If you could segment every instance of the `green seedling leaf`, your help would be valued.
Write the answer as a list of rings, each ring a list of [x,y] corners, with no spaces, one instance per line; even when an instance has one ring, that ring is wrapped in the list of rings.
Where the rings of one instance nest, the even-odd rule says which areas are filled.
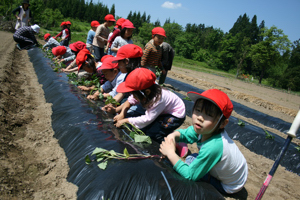
[[[239,119],[238,125],[241,126],[245,126],[245,123],[243,122]]]
[[[101,100],[105,97],[104,96],[100,91],[99,95],[99,99]]]
[[[59,70],[59,68],[57,67],[53,69],[54,72],[58,72]]]
[[[300,152],[300,146],[296,146],[298,147],[294,147]]]
[[[114,150],[110,150],[109,153],[113,156],[117,156],[117,154]]]
[[[127,158],[131,156],[130,155],[127,150],[127,148],[125,148],[123,152],[125,157]]]
[[[100,169],[105,170],[107,166],[107,161],[105,161],[100,163],[99,162],[98,166]]]
[[[135,134],[134,130],[133,132],[132,130],[129,135],[130,135],[131,138],[134,138]]]
[[[270,134],[265,130],[264,131],[266,135],[266,139],[274,139],[274,136]]]
[[[85,158],[85,163],[89,165],[92,161],[89,157],[89,156],[88,154]]]
[[[152,141],[150,137],[148,136],[143,135],[139,135],[135,134],[134,137],[135,142],[145,142],[149,144],[152,144]]]
[[[97,162],[100,162],[105,159],[103,157],[99,157],[98,159],[97,157]]]
[[[182,99],[184,100],[193,101],[188,97],[186,96],[186,97]]]
[[[95,149],[91,155],[93,155],[101,153],[104,153],[108,150],[101,148],[97,148],[99,147],[95,148]]]

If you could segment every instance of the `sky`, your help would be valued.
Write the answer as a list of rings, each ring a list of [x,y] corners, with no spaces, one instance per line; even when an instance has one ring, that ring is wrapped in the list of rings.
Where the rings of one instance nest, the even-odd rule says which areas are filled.
[[[169,1],[161,0],[93,0],[94,3],[100,2],[107,6],[110,10],[113,3],[115,6],[115,15],[121,17],[126,18],[130,11],[135,12],[140,11],[141,15],[146,11],[146,16],[151,15],[151,22],[160,21],[161,25],[169,18],[182,26],[184,29],[187,23],[196,24],[205,24],[205,26],[212,26],[215,28],[219,28],[225,32],[229,32],[240,15],[246,14],[250,19],[250,22],[255,14],[257,17],[257,22],[258,26],[264,19],[265,23],[265,26],[269,28],[275,26],[279,29],[283,30],[283,33],[288,36],[288,37],[291,42],[300,39],[300,0],[171,0]]]

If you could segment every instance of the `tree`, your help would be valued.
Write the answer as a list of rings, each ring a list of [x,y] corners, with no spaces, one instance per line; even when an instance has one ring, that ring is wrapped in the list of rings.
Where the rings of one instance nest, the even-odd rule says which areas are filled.
[[[291,44],[287,36],[288,35],[285,35],[281,29],[277,29],[277,27],[273,26],[270,29],[266,28],[263,29],[261,34],[260,35],[263,39],[264,40],[260,42],[251,46],[250,53],[251,58],[258,70],[260,74],[259,75],[259,83],[261,84],[262,79],[265,78],[266,73],[271,67],[276,65],[276,63],[280,57],[282,55],[287,51],[289,50]]]
[[[159,19],[157,19],[154,24],[155,27],[160,27],[161,25]]]
[[[182,26],[177,23],[167,23],[166,25],[165,23],[163,27],[166,32],[167,39],[166,37],[165,40],[168,43],[174,48],[174,43],[176,39],[179,35],[183,34],[183,30]]]
[[[153,24],[144,22],[140,28],[139,30],[140,30],[138,34],[138,36],[141,38],[142,42],[141,40],[142,45],[144,45],[152,38],[152,34],[151,32],[154,27],[154,25]]]

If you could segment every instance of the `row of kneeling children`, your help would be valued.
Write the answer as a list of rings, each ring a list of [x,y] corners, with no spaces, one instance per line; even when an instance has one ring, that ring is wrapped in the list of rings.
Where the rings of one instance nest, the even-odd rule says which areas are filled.
[[[210,183],[222,194],[232,194],[241,190],[245,185],[248,174],[247,162],[238,147],[228,135],[225,129],[233,110],[233,104],[225,93],[216,89],[210,89],[201,93],[191,92],[187,94],[194,103],[192,114],[192,125],[186,129],[178,129],[186,119],[186,111],[184,101],[174,93],[164,88],[156,82],[155,70],[157,54],[151,54],[163,41],[166,34],[162,28],[158,27],[152,31],[153,38],[143,51],[141,47],[130,43],[120,45],[114,55],[102,55],[101,59],[90,52],[85,43],[76,41],[68,46],[58,46],[51,49],[59,62],[70,62],[69,66],[63,71],[67,72],[78,71],[79,78],[93,74],[97,74],[101,84],[101,91],[105,97],[111,96],[122,105],[116,107],[110,104],[101,108],[105,111],[115,114],[114,121],[116,127],[120,127],[125,123],[131,123],[160,144],[160,152],[170,160],[174,170],[187,179],[195,181],[204,181]],[[186,144],[192,144],[197,143],[200,152],[188,155],[188,149]],[[86,96],[89,99],[97,100],[100,92],[96,91],[93,95]],[[77,86],[82,90],[91,90],[95,87]],[[113,46],[106,45],[109,50],[114,51]],[[134,24],[127,22],[128,26],[132,28]],[[147,58],[143,57],[146,53]]]

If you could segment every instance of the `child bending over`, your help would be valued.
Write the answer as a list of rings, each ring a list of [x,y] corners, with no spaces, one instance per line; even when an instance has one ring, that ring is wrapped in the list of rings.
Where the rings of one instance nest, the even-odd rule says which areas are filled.
[[[46,33],[44,36],[44,41],[45,39],[46,44],[43,45],[42,49],[50,50],[55,47],[60,46],[59,42],[57,41],[52,37],[51,37],[50,33]]]
[[[181,129],[172,133],[165,138],[160,147],[160,152],[168,158],[172,164],[175,171],[185,178],[190,180],[197,181],[201,180],[212,184],[221,194],[230,194],[235,193],[241,190],[245,184],[247,179],[248,171],[247,163],[243,155],[224,129],[229,122],[229,118],[233,109],[233,105],[227,95],[222,91],[215,89],[210,89],[200,94],[193,92],[188,92],[188,96],[195,102],[192,115],[192,125],[186,129]],[[192,143],[196,142],[199,149],[199,153],[190,155],[183,162],[181,159],[175,152],[175,146],[176,142]]]
[[[115,127],[119,127],[128,122],[134,125],[141,130],[147,135],[158,142],[162,141],[164,137],[171,133],[183,123],[185,119],[185,106],[181,98],[172,92],[168,90],[162,89],[159,85],[155,83],[156,77],[154,73],[147,69],[143,68],[137,68],[130,73],[126,79],[125,82],[121,83],[117,89],[117,92],[125,93],[126,92],[131,92],[132,95],[128,97],[128,99],[125,103],[121,105],[123,110],[128,110],[129,107],[138,103],[140,103],[146,110],[145,114],[140,116],[124,118],[124,116],[118,115],[113,119],[116,121]]]

